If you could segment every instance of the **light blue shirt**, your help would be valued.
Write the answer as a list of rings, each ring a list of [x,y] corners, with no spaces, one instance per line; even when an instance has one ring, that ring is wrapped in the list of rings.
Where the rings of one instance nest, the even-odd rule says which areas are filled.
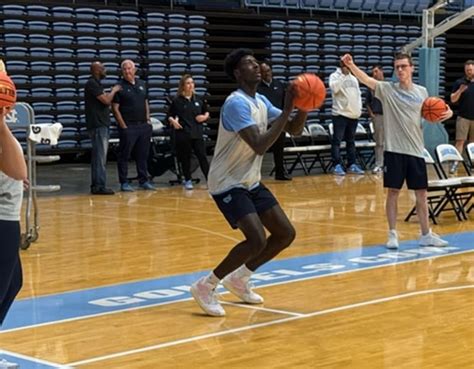
[[[247,99],[241,96],[235,96],[237,97],[226,101],[221,111],[222,123],[225,129],[232,132],[238,132],[243,129],[256,124],[256,123],[252,117],[251,110]],[[268,123],[270,123],[278,117],[282,112],[281,110],[272,105],[270,101],[263,95],[256,93],[255,99],[247,94],[246,95],[249,100],[253,101],[255,106],[258,107],[257,100],[261,100],[267,108]],[[241,93],[246,94],[242,90],[237,90]]]

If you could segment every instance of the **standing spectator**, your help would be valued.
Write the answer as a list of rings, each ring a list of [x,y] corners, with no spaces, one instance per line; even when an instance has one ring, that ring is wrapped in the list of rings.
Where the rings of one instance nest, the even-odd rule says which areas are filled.
[[[106,76],[106,70],[101,62],[96,61],[91,64],[91,77],[87,82],[84,89],[85,101],[85,115],[87,128],[92,144],[91,171],[91,188],[90,190],[92,194],[113,195],[114,191],[106,187],[106,167],[108,146],[110,135],[110,106],[115,95],[122,87],[116,84],[109,93],[105,93],[101,82]]]
[[[177,94],[170,106],[168,114],[168,120],[174,131],[174,142],[176,154],[184,176],[184,188],[188,190],[193,190],[193,184],[191,174],[191,156],[193,151],[197,157],[202,171],[207,182],[209,167],[206,155],[206,149],[203,137],[203,123],[209,119],[209,115],[207,102],[195,95],[195,85],[191,75],[185,73],[180,80]]]
[[[2,325],[9,309],[22,286],[22,271],[21,262],[19,254],[20,240],[20,215],[23,192],[23,181],[27,181],[27,170],[21,146],[11,133],[5,122],[6,108],[0,108],[0,326]],[[0,360],[0,367],[11,368],[17,368],[16,364],[8,362],[5,360]],[[0,61],[1,67],[4,63]]]
[[[273,79],[272,68],[266,63],[262,62],[260,65],[261,75],[262,79],[257,89],[257,92],[265,96],[272,104],[274,106],[282,110],[283,108],[286,86],[280,81],[276,79]],[[283,131],[270,149],[273,151],[273,155],[275,168],[275,179],[278,180],[288,181],[292,179],[284,167],[284,158],[283,154],[286,134]]]
[[[423,153],[424,149],[423,135],[421,119],[421,108],[424,100],[429,96],[425,87],[413,83],[412,78],[414,68],[411,58],[408,54],[399,54],[395,56],[394,69],[399,82],[392,82],[378,81],[370,77],[355,65],[351,55],[345,54],[342,59],[356,77],[369,88],[375,91],[375,96],[382,102],[384,113],[384,142],[385,146],[384,159],[384,186],[387,190],[386,211],[389,228],[387,246],[390,250],[399,248],[398,234],[396,229],[399,193],[405,181],[409,189],[414,190],[416,199],[416,211],[420,222],[421,234],[419,241],[420,246],[445,246],[449,243],[432,232],[429,226],[427,192],[428,183],[426,166]],[[453,115],[449,107],[440,120],[448,119]]]
[[[119,180],[121,185],[121,191],[128,192],[135,191],[128,181],[128,162],[132,152],[134,153],[139,184],[139,187],[146,190],[153,190],[156,188],[148,181],[147,162],[152,132],[152,126],[150,122],[150,112],[148,102],[147,90],[144,82],[135,77],[136,69],[134,61],[126,59],[121,64],[122,78],[120,82],[122,89],[114,96],[112,108],[115,117],[119,128],[119,138],[118,161],[117,159]]]
[[[340,67],[329,76],[329,85],[331,90],[333,102],[332,107],[333,133],[331,151],[335,175],[344,176],[346,173],[342,161],[340,153],[340,146],[343,139],[346,143],[347,163],[347,169],[348,173],[364,175],[364,172],[356,162],[355,135],[358,123],[358,119],[361,115],[362,102],[360,89],[358,80],[351,74],[349,69],[341,62]]]
[[[450,98],[452,103],[458,104],[458,115],[456,123],[456,140],[455,145],[458,151],[462,154],[464,147],[465,141],[474,142],[474,60],[467,60],[464,65],[464,70],[465,74],[463,78],[458,79],[454,84]],[[454,162],[450,169],[450,173],[454,174],[457,169],[458,162]]]
[[[209,192],[232,228],[241,230],[245,239],[233,247],[228,254],[213,271],[192,284],[191,292],[198,305],[210,316],[225,316],[225,311],[217,299],[215,290],[221,279],[226,288],[247,303],[254,304],[263,303],[263,298],[252,290],[250,277],[256,269],[276,256],[292,243],[295,237],[295,230],[272,193],[261,182],[261,167],[264,154],[284,129],[293,134],[302,133],[306,119],[306,112],[298,111],[293,119],[289,121],[293,106],[294,93],[292,87],[287,91],[283,111],[274,107],[264,96],[257,93],[257,87],[261,79],[260,68],[250,49],[235,49],[227,56],[224,63],[226,74],[238,83],[239,88],[228,96],[222,108],[217,141],[209,175]],[[267,129],[270,121],[274,123]]]
[[[372,171],[375,175],[383,171],[383,158],[384,144],[383,121],[383,111],[382,104],[379,99],[373,96],[374,91],[369,88],[366,94],[366,106],[374,127],[375,151],[375,165]],[[384,81],[384,73],[381,65],[376,65],[372,67],[372,77],[379,81]]]

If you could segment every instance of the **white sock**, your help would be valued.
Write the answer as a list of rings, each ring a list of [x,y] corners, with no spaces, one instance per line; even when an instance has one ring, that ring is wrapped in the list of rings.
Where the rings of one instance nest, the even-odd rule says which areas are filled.
[[[206,276],[206,282],[214,286],[216,286],[218,285],[220,281],[218,277],[212,272],[210,272],[209,275]]]
[[[238,276],[241,277],[250,278],[250,277],[253,273],[254,272],[247,268],[247,267],[244,263],[242,266],[241,266],[233,272]]]

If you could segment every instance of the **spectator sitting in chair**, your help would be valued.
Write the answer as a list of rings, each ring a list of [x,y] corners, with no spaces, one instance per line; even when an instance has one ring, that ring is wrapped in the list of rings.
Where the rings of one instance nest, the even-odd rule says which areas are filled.
[[[186,190],[193,190],[193,184],[191,174],[191,157],[193,151],[196,156],[202,172],[207,181],[209,169],[209,165],[207,160],[205,143],[203,137],[203,123],[209,119],[209,114],[206,101],[195,94],[195,85],[191,75],[185,73],[180,80],[177,93],[170,106],[168,114],[168,120],[174,132],[174,142],[176,154],[179,163],[184,177],[184,186]]]

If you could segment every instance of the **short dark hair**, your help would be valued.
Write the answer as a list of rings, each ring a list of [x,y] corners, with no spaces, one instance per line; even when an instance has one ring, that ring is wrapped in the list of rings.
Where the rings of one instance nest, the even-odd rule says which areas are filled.
[[[227,75],[233,80],[235,80],[234,70],[238,67],[237,66],[242,58],[249,55],[253,56],[254,55],[253,51],[247,48],[238,48],[240,49],[235,49],[229,53],[226,57],[224,61],[224,70]]]
[[[380,64],[375,64],[370,68],[374,69],[376,68],[382,71],[383,71],[383,66]]]
[[[411,56],[409,54],[405,53],[396,53],[395,56],[394,60],[408,59],[410,66],[413,66],[413,62]]]
[[[474,60],[472,59],[467,60],[464,64],[464,66],[469,65],[474,65]]]

